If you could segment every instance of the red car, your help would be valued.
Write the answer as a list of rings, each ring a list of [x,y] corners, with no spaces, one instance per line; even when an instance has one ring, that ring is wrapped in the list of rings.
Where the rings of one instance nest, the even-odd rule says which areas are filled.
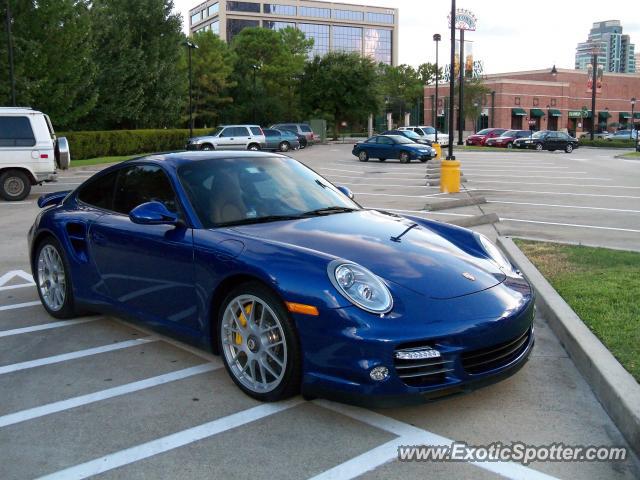
[[[487,128],[480,131],[473,135],[469,136],[466,140],[466,146],[483,146],[488,139],[497,137],[504,133],[507,129],[495,128]]]
[[[533,132],[528,130],[507,130],[501,135],[497,137],[487,139],[484,145],[488,147],[509,148],[513,148],[513,144],[516,139],[527,137],[531,136]]]

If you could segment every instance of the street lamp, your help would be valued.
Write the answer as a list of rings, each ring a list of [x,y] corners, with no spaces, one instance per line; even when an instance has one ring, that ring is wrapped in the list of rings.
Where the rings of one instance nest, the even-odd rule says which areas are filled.
[[[10,0],[6,0],[6,27],[7,35],[8,57],[10,78],[12,106],[16,106],[15,74],[14,71],[13,46],[11,30],[11,17],[9,1]]]
[[[185,44],[188,49],[188,57],[189,79],[189,124],[190,138],[193,137],[193,119],[192,96],[192,50],[198,49],[198,46],[190,40],[186,40]]]
[[[435,83],[435,143],[438,143],[438,88],[439,72],[438,57],[439,45],[438,43],[441,39],[441,35],[437,33],[433,35],[433,39],[436,44],[436,57],[435,68],[436,72]]]
[[[253,71],[253,93],[252,97],[253,103],[253,123],[255,124],[257,120],[256,119],[257,115],[256,106],[256,77],[257,71],[261,70],[261,68],[262,68],[260,64],[255,64],[251,66],[251,67]]]
[[[558,72],[555,64],[554,64],[550,72],[553,77],[556,77]]]
[[[591,120],[592,126],[590,136],[590,140],[593,141],[594,139],[594,133],[597,119],[595,110],[596,108],[596,90],[597,74],[599,50],[595,45],[593,45],[592,52],[592,99],[591,112],[592,116]]]
[[[636,97],[632,97],[631,100],[631,123],[630,138],[632,141],[633,137],[633,134],[635,127],[634,110],[636,101]]]
[[[454,137],[453,139],[454,121],[454,106],[455,100],[454,96],[455,82],[455,44],[456,40],[455,35],[456,27],[455,29],[456,0],[451,0],[451,15],[450,36],[451,40],[450,47],[450,79],[449,84],[449,117],[448,121],[449,127],[449,136],[447,160],[455,160],[455,156],[453,154],[453,145]]]

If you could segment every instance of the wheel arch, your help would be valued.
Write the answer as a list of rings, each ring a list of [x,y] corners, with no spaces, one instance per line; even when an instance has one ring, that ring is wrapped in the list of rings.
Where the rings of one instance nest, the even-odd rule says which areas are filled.
[[[36,179],[35,175],[32,170],[27,167],[23,166],[19,166],[15,165],[13,166],[2,166],[0,169],[0,176],[6,172],[12,170],[17,170],[22,172],[26,174],[30,181],[32,186],[38,183]]]

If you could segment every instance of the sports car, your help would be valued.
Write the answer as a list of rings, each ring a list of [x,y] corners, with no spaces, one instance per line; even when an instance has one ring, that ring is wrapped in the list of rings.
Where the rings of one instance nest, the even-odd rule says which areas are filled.
[[[100,312],[138,322],[220,354],[230,377],[244,393],[263,401],[275,401],[300,393],[307,397],[323,397],[355,403],[380,406],[423,401],[475,388],[508,377],[524,364],[534,344],[534,294],[529,284],[490,241],[478,233],[448,224],[361,207],[347,188],[338,187],[294,159],[267,152],[181,152],[141,157],[106,168],[74,190],[43,195],[37,202],[42,209],[28,235],[31,266],[43,307],[55,318],[69,318],[84,312]]]

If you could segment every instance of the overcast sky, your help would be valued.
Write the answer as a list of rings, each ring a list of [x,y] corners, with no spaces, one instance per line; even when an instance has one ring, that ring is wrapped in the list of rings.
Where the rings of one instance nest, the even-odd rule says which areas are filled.
[[[533,69],[551,68],[554,63],[559,68],[573,68],[576,43],[585,41],[593,22],[613,19],[622,20],[623,32],[630,35],[632,42],[636,44],[636,51],[640,51],[640,16],[637,1],[609,2],[587,0],[457,0],[457,7],[472,10],[478,18],[477,32],[466,32],[465,39],[472,40],[475,60],[483,60],[485,73],[497,73]],[[399,63],[405,63],[415,66],[421,63],[435,61],[435,49],[432,37],[434,33],[441,33],[443,40],[440,45],[440,61],[448,63],[449,33],[447,29],[447,16],[450,9],[450,2],[439,0],[350,0],[346,3],[399,8],[400,14]],[[186,21],[189,9],[203,0],[173,0]]]

